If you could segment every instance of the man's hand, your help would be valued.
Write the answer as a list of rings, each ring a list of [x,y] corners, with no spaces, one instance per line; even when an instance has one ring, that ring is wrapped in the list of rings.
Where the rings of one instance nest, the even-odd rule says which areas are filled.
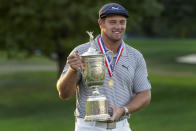
[[[81,70],[80,69],[81,64],[81,60],[77,50],[74,52],[74,53],[67,57],[67,62],[72,70],[77,71]]]
[[[113,111],[113,115],[112,115],[110,120],[113,121],[117,120],[122,116],[123,116],[125,111],[124,108],[120,107],[113,106],[109,106],[110,109],[111,107]]]

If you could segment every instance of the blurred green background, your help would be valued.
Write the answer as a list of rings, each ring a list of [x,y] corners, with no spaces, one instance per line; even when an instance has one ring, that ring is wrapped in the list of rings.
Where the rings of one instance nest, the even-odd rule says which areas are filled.
[[[88,41],[88,36],[84,31],[89,30],[94,31],[95,35],[99,34],[99,28],[97,24],[98,14],[98,10],[104,3],[113,2],[117,2],[123,5],[129,10],[130,16],[128,20],[127,31],[124,40],[143,54],[146,60],[152,88],[152,100],[150,105],[145,109],[133,114],[129,120],[131,127],[133,131],[142,131],[146,130],[155,131],[171,131],[175,130],[182,131],[195,131],[196,113],[196,64],[182,63],[177,62],[177,58],[183,56],[196,53],[196,21],[195,17],[196,11],[196,1],[192,0],[187,1],[179,0],[131,0],[115,1],[83,0],[82,2],[77,0],[41,0],[37,1],[13,0],[9,2],[5,0],[0,0],[0,77],[0,131],[52,131],[57,130],[74,131],[74,121],[75,95],[69,101],[64,101],[59,98],[56,88],[56,82],[70,52],[75,46],[84,42]]]

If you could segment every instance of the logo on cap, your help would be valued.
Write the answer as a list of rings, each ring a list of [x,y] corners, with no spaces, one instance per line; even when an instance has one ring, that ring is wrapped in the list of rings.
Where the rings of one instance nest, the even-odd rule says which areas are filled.
[[[112,7],[112,9],[118,10],[120,8],[116,7]]]

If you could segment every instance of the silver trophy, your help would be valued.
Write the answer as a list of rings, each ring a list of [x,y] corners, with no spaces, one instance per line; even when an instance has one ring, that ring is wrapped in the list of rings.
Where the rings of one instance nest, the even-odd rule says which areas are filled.
[[[86,112],[85,121],[106,121],[110,119],[110,115],[108,113],[108,104],[107,100],[105,96],[100,94],[99,91],[99,86],[103,85],[104,84],[105,74],[105,55],[100,52],[97,51],[93,44],[93,37],[92,32],[86,32],[88,33],[90,37],[90,41],[91,45],[87,52],[86,52],[80,56],[84,57],[84,64],[85,62],[84,70],[83,74],[87,85],[92,91],[92,95],[91,96],[87,96],[85,108],[86,108]]]

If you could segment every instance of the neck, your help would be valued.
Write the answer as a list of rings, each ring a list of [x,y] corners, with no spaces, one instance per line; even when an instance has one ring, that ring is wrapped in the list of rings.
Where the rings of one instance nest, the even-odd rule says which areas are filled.
[[[122,41],[122,40],[117,41],[113,41],[109,39],[106,37],[102,36],[102,40],[103,40],[105,46],[115,54],[117,53],[119,48]]]

